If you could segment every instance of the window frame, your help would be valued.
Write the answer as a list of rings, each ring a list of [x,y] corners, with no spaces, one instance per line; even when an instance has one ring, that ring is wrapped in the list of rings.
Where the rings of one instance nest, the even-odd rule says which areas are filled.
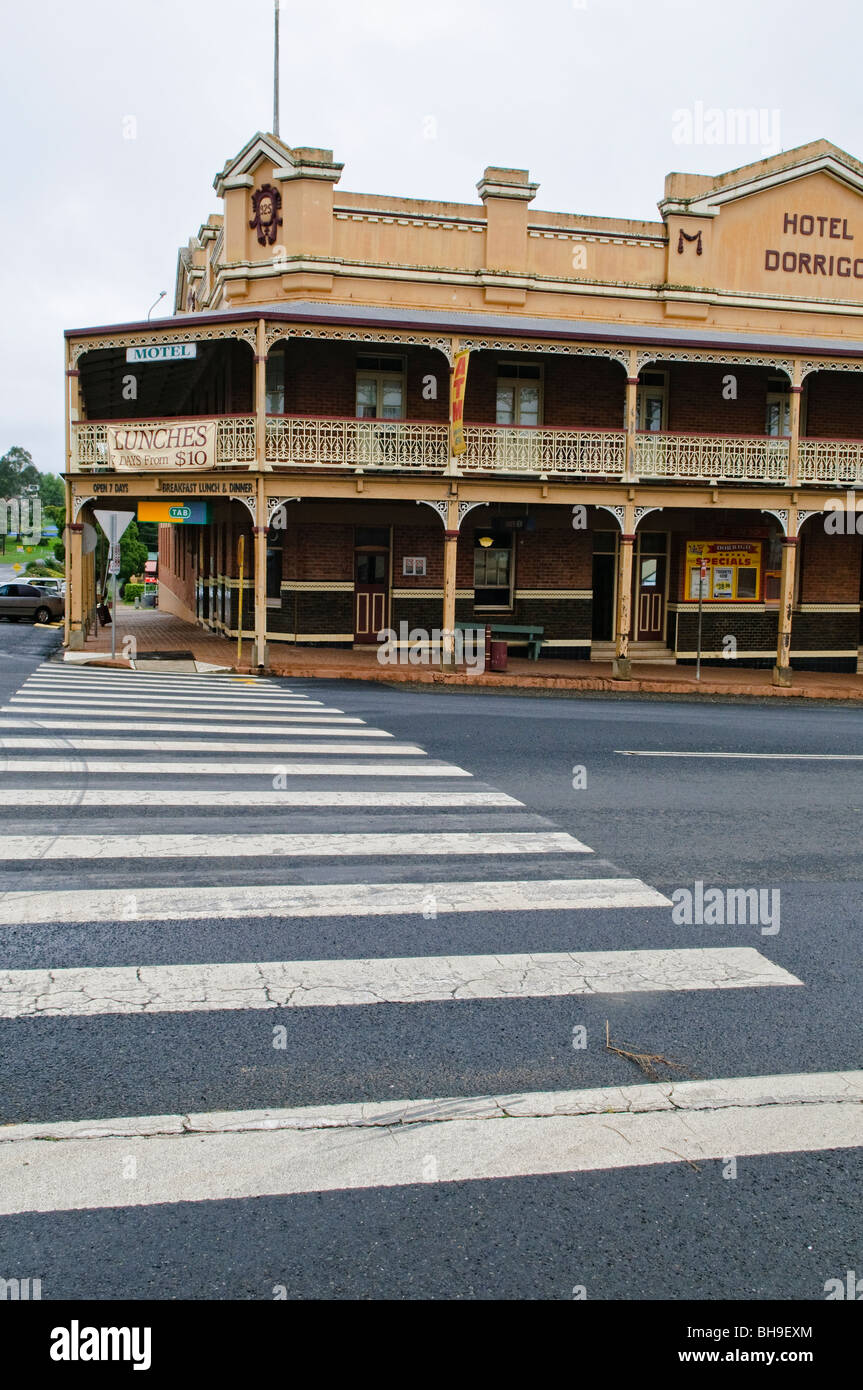
[[[362,420],[374,420],[381,423],[393,423],[406,420],[406,396],[407,366],[406,357],[399,354],[361,354],[356,358],[355,375],[355,418]],[[376,414],[373,416],[360,414],[359,389],[361,382],[374,382],[376,390]],[[383,414],[384,387],[398,381],[400,392],[400,414],[396,416],[387,416]],[[391,370],[379,367],[363,366],[363,363],[378,363],[382,360],[391,360],[400,362],[400,368]]]
[[[668,431],[669,371],[652,369],[642,375],[660,377],[662,382],[646,381],[642,383],[640,378],[636,393],[636,430],[642,433],[663,433]],[[655,431],[646,429],[645,422],[647,401],[659,399],[661,406],[661,428]]]
[[[544,424],[544,364],[536,362],[520,362],[503,359],[498,364],[495,391],[495,423],[501,428],[542,428]],[[538,399],[536,424],[526,425],[521,422],[520,388],[531,384],[536,387]],[[510,422],[501,421],[498,417],[497,395],[502,385],[512,387],[514,391],[514,420]]]
[[[477,537],[481,534],[492,534],[488,531],[475,533],[473,569],[473,601],[475,613],[487,612],[492,613],[511,612],[514,606],[516,553],[515,534],[507,535],[494,535],[494,545],[490,547],[483,547],[479,545]],[[493,552],[508,554],[508,585],[477,584],[476,564],[479,555],[484,557]],[[506,591],[506,602],[502,603],[477,602],[477,594],[479,590],[499,590],[502,595]]]

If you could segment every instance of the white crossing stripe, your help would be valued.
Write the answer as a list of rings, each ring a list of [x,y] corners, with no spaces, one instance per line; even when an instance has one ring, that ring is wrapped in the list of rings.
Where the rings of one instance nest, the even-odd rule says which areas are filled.
[[[364,726],[366,722],[360,718],[334,713],[308,713],[293,709],[279,714],[236,712],[232,709],[230,713],[231,726],[248,723],[281,725],[286,721],[294,724],[330,726],[337,725]],[[41,725],[44,717],[62,719],[66,711],[60,701],[47,705],[41,702],[37,705],[27,704],[26,709],[15,705],[0,706],[0,715],[20,716],[30,722],[37,720]],[[130,721],[131,711],[110,707],[99,711],[99,727],[105,727],[105,720],[123,721],[123,726],[134,728]],[[153,710],[152,717],[173,721],[170,727],[191,728],[181,710]],[[201,729],[210,728],[210,723],[228,718],[227,713],[195,710],[194,717]],[[85,709],[68,709],[69,714],[85,714],[93,711],[94,705],[90,702]],[[147,713],[140,709],[136,713]]]
[[[858,1073],[666,1083],[582,1092],[531,1093],[474,1099],[453,1098],[274,1111],[135,1117],[13,1126],[0,1130],[0,1212],[4,1215],[237,1199],[500,1179],[723,1160],[729,1154],[744,1157],[860,1147],[863,1084]],[[123,1178],[129,1155],[140,1159],[134,1184]],[[429,1176],[427,1158],[431,1147],[437,1162]]]
[[[390,764],[280,762],[268,768],[266,764],[224,761],[216,762],[196,762],[176,760],[161,762],[95,758],[70,756],[65,759],[48,758],[15,758],[5,756],[0,748],[0,773],[46,773],[102,775],[123,775],[175,777],[183,775],[208,776],[257,776],[275,774],[290,776],[470,777],[470,773],[454,766],[425,763],[403,764],[394,762]]]
[[[479,829],[471,832],[403,833],[235,834],[157,834],[26,836],[0,836],[0,862],[89,858],[252,857],[430,856],[451,855],[589,854],[593,851],[565,832],[490,832]]]
[[[87,751],[191,752],[265,754],[326,754],[427,757],[426,752],[417,745],[388,743],[373,746],[357,743],[333,744],[319,741],[324,735],[302,730],[304,738],[319,740],[314,742],[300,742],[285,740],[277,742],[232,742],[182,738],[171,740],[127,738],[107,738],[49,735],[39,737],[14,734],[0,735],[0,752],[39,749],[58,751],[64,748]]]
[[[27,678],[25,684],[46,685],[50,683],[63,688],[72,686],[134,689],[166,687],[189,693],[196,691],[216,689],[231,693],[270,694],[277,693],[292,693],[286,688],[273,683],[263,686],[253,687],[244,682],[242,689],[224,678],[206,678],[199,676],[183,676],[169,677],[142,672],[139,679],[135,673],[116,672],[96,676],[79,672],[52,676],[48,671],[42,670]]]
[[[145,805],[164,807],[188,806],[203,809],[219,807],[268,808],[274,809],[300,807],[331,808],[372,808],[455,809],[500,807],[521,808],[524,804],[504,793],[475,791],[453,792],[403,791],[257,790],[210,791],[206,789],[178,790],[147,788]],[[74,786],[43,789],[5,787],[6,808],[15,809],[30,806],[41,806],[76,809],[109,806],[142,807],[141,788],[84,790]]]
[[[801,985],[801,981],[751,948],[700,948],[688,949],[434,957],[391,959],[79,968],[0,971],[0,1017],[82,1016],[136,1013],[166,1013],[309,1007],[341,1007],[486,999],[517,999],[640,992],[709,990]]]
[[[670,900],[637,879],[600,879],[328,884],[324,885],[258,885],[254,886],[138,888],[134,889],[136,919],[159,921],[276,917],[334,917],[421,914],[432,901],[438,914],[469,912],[500,912],[671,907]],[[110,889],[91,889],[60,892],[8,892],[0,898],[0,926],[57,922],[91,923],[122,921],[129,911],[129,891]]]
[[[776,760],[805,761],[863,761],[863,754],[841,753],[783,753],[732,752],[658,751],[630,750],[615,750],[617,754],[624,756],[666,758],[701,759]]]
[[[160,732],[176,734],[182,736],[189,733],[224,734],[301,736],[306,738],[341,737],[388,739],[393,737],[390,733],[376,729],[348,727],[309,728],[293,721],[292,716],[282,716],[292,722],[283,724],[245,725],[238,729],[236,723],[222,724],[190,723],[184,719],[176,723],[149,722],[127,719],[115,732],[120,733]],[[42,729],[48,732],[54,730],[105,731],[103,720],[35,719],[29,716],[25,718],[0,718],[0,741],[5,730]]]
[[[82,695],[56,697],[52,694],[49,698],[17,695],[10,697],[10,704],[19,712],[35,705],[49,705],[58,709],[72,711],[80,707],[85,711],[104,707],[137,713],[178,707],[194,713],[218,710],[226,713],[241,710],[288,715],[297,710],[316,707],[319,713],[344,713],[336,708],[326,708],[318,702],[309,702],[308,706],[285,701],[269,701],[265,704],[255,702],[226,700],[222,697],[189,701],[180,697],[142,696],[93,697]]]

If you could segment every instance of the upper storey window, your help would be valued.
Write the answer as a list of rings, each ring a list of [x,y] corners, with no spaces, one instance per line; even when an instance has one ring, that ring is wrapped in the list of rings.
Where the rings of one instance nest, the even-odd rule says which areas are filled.
[[[638,431],[660,432],[666,429],[668,384],[667,373],[656,371],[642,373],[637,391],[638,413]]]
[[[405,384],[405,364],[403,358],[384,356],[360,356],[357,360],[356,395],[356,414],[357,418],[398,420],[404,418]]]
[[[768,381],[768,390],[766,400],[766,415],[765,432],[768,436],[777,437],[790,435],[790,394],[787,378],[770,377]]]
[[[511,362],[499,363],[496,402],[496,421],[497,425],[539,426],[542,422],[542,367],[536,364]]]

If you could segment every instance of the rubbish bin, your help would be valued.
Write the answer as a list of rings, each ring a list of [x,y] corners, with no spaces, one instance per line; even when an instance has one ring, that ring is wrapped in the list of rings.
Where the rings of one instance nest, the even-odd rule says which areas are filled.
[[[492,641],[490,645],[491,649],[490,656],[490,669],[494,672],[505,672],[507,669],[507,645],[505,641]]]

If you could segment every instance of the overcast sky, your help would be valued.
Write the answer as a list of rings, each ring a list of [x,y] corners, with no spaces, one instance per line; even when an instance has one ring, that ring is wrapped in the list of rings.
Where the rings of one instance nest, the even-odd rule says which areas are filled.
[[[655,219],[665,174],[672,170],[721,173],[769,153],[759,144],[681,143],[681,112],[756,108],[763,111],[766,142],[787,149],[823,136],[863,158],[860,60],[863,13],[859,0],[532,0],[282,0],[281,135],[287,144],[329,147],[345,166],[340,189],[473,202],[486,164],[527,167],[541,187],[533,207],[608,216]],[[14,443],[28,448],[43,471],[63,469],[62,329],[142,318],[162,288],[172,301],[177,249],[218,206],[212,177],[251,135],[272,125],[272,0],[2,0],[0,124],[5,145],[2,191],[2,336],[0,340],[0,454]]]

